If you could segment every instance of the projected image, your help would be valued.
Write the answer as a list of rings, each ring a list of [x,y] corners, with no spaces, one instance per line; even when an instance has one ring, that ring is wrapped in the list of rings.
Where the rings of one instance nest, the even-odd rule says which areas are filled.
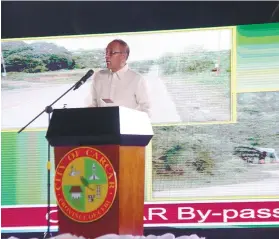
[[[279,186],[278,182],[279,176],[279,92],[264,92],[260,93],[246,93],[238,94],[237,105],[238,123],[234,124],[191,126],[167,127],[154,127],[155,135],[153,141],[153,157],[152,161],[153,179],[153,198],[200,198],[233,197],[278,196]]]
[[[2,41],[2,59],[1,63],[2,75],[2,128],[19,128],[27,123],[68,89],[84,75],[90,69],[97,71],[105,67],[104,51],[108,43],[113,39],[120,38],[124,40],[129,44],[131,52],[128,62],[129,66],[144,76],[148,81],[151,93],[152,115],[152,123],[157,124],[186,123],[193,123],[217,121],[231,121],[231,54],[233,46],[233,39],[232,28],[224,29],[179,31],[175,32],[167,32],[102,35],[82,37],[76,37],[9,41]],[[77,90],[71,92],[54,105],[55,108],[85,107],[89,105],[89,94],[92,79]],[[42,116],[32,123],[29,127],[47,127],[47,116]]]
[[[175,216],[168,216],[157,223],[157,219],[144,221],[148,227],[156,221],[157,225],[184,227],[194,226],[201,227],[239,226],[243,227],[275,225],[278,220],[273,215],[264,219],[252,214],[250,220],[242,224],[247,214],[239,212],[250,208],[258,211],[262,208],[271,209],[278,202],[279,182],[279,47],[279,23],[211,29],[168,32],[154,32],[89,36],[76,38],[21,39],[16,41],[2,41],[2,56],[1,61],[2,85],[1,182],[1,205],[6,225],[1,228],[11,233],[19,230],[44,232],[47,197],[47,173],[48,145],[45,137],[48,118],[46,113],[32,123],[29,128],[18,135],[17,129],[23,126],[68,89],[91,69],[97,71],[105,66],[104,49],[111,40],[118,38],[125,40],[131,48],[131,54],[128,61],[129,66],[147,78],[151,89],[152,111],[152,119],[154,134],[152,141],[146,148],[145,169],[145,208],[152,206],[166,208],[166,215],[177,211],[181,204],[206,212],[224,209],[222,200],[226,199],[228,208],[238,210],[239,214],[234,220],[235,224],[218,221],[221,217],[212,222],[211,212],[208,220],[201,222],[198,218],[177,221]],[[77,90],[71,92],[54,105],[54,108],[87,107],[92,78]],[[51,182],[51,205],[56,206],[53,180]],[[51,180],[54,176],[54,153],[51,148]],[[27,227],[26,220],[27,213],[33,220]],[[17,225],[10,215],[17,215]],[[197,205],[196,201],[204,201]],[[243,202],[236,204],[237,200]]]

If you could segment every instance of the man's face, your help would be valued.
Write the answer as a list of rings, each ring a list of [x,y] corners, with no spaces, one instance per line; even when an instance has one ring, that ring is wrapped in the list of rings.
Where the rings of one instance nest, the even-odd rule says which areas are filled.
[[[109,43],[106,49],[106,56],[105,56],[107,68],[114,72],[120,70],[126,63],[126,58],[125,47],[121,46],[118,42],[112,42],[110,43]]]

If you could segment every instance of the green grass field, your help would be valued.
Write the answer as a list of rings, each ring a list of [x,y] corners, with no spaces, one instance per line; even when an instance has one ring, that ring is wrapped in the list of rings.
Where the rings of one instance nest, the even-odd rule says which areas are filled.
[[[268,93],[244,93],[238,95],[238,123],[234,124],[189,126],[154,127],[153,150],[153,189],[157,191],[173,189],[182,189],[202,187],[217,185],[233,184],[245,182],[251,182],[263,179],[269,176],[265,171],[272,170],[276,167],[272,164],[260,165],[254,165],[248,164],[238,157],[232,154],[235,146],[251,146],[251,143],[257,143],[258,147],[274,148],[278,153],[279,149],[279,127],[277,119],[279,118],[279,110],[278,106],[279,92],[270,92]],[[251,142],[251,138],[256,140],[256,142]]]

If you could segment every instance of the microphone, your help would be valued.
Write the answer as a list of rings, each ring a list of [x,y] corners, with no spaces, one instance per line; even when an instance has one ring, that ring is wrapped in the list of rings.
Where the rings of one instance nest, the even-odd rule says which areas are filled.
[[[86,75],[83,76],[75,85],[73,90],[75,90],[79,88],[80,86],[86,82],[88,78],[92,76],[94,72],[91,68],[86,74]]]

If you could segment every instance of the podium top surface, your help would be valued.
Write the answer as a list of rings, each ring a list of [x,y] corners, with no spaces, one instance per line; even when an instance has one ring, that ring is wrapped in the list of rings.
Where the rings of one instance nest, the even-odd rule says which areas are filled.
[[[123,107],[114,107],[86,108],[79,108],[57,109],[53,111],[46,137],[52,146],[67,146],[78,145],[76,146],[89,145],[116,144],[123,145],[146,146],[152,138],[153,134],[152,126],[147,113]]]

